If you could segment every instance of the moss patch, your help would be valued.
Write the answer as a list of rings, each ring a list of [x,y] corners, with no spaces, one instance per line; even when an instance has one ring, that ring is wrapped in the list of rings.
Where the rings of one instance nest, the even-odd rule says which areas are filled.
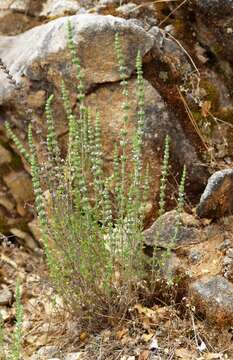
[[[211,107],[213,111],[216,110],[217,110],[219,103],[219,92],[216,86],[208,80],[202,79],[200,82],[200,87],[204,89],[206,93],[205,98],[207,100],[211,102]]]

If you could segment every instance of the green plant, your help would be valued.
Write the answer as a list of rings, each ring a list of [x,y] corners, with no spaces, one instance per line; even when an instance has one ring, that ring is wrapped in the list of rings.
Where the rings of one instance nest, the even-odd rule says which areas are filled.
[[[35,197],[35,202],[51,279],[57,291],[63,298],[68,308],[87,320],[97,317],[123,316],[131,303],[137,302],[137,290],[144,273],[144,259],[142,251],[143,202],[147,200],[148,186],[148,175],[143,176],[142,155],[142,143],[144,120],[144,86],[141,56],[138,51],[136,62],[138,90],[138,109],[136,129],[132,139],[128,139],[127,127],[129,119],[128,87],[125,63],[118,33],[115,38],[115,46],[124,100],[122,105],[123,111],[122,127],[119,144],[115,148],[112,172],[108,177],[103,170],[103,154],[100,115],[97,113],[93,121],[90,110],[85,106],[84,76],[73,40],[72,27],[69,21],[68,26],[68,46],[71,52],[73,66],[76,66],[78,113],[73,113],[69,93],[63,80],[61,87],[61,92],[69,130],[68,148],[65,157],[59,148],[52,110],[53,94],[49,97],[46,103],[47,135],[47,158],[45,166],[40,166],[33,138],[33,130],[30,124],[28,129],[29,154],[14,134],[7,122],[6,126],[8,134],[22,154],[30,164]],[[43,178],[43,169],[51,169]],[[42,186],[42,178],[46,180]],[[47,202],[44,198],[47,193]]]
[[[184,209],[185,189],[185,181],[187,173],[185,165],[183,169],[178,191],[177,208],[176,207],[175,222],[173,232],[170,243],[166,244],[166,248],[158,257],[158,249],[156,245],[161,239],[161,227],[163,225],[161,220],[158,224],[158,228],[156,232],[154,241],[155,243],[153,250],[151,265],[151,284],[152,294],[155,290],[156,286],[156,281],[161,275],[161,271],[163,272],[171,255],[172,251],[175,247],[181,224],[181,214]],[[169,170],[170,144],[171,139],[167,135],[165,139],[164,149],[163,160],[161,168],[160,189],[159,200],[159,218],[165,213],[166,205],[166,193]],[[168,283],[173,284],[172,276],[168,274]]]
[[[57,138],[52,105],[54,98],[53,94],[47,99],[45,110],[47,125],[46,147],[47,157],[45,164],[40,165],[33,137],[33,130],[30,123],[28,133],[29,153],[12,131],[8,122],[6,126],[8,135],[15,143],[20,152],[30,164],[35,197],[35,203],[51,280],[56,290],[62,297],[67,307],[85,320],[90,321],[99,317],[110,320],[124,316],[129,306],[138,301],[138,289],[145,277],[145,259],[142,251],[143,241],[142,231],[143,227],[144,205],[148,201],[149,187],[149,168],[144,169],[142,157],[143,145],[143,132],[145,117],[144,105],[145,99],[141,56],[139,51],[136,59],[137,81],[137,113],[136,130],[130,140],[127,130],[129,119],[129,98],[126,66],[121,46],[119,34],[115,35],[115,48],[121,82],[123,101],[122,105],[123,115],[119,142],[114,149],[112,169],[111,175],[106,175],[103,168],[104,156],[102,145],[101,120],[98,111],[93,120],[92,111],[85,105],[85,95],[84,76],[73,40],[72,24],[68,21],[68,46],[71,52],[72,63],[76,70],[78,111],[74,114],[70,100],[70,95],[63,80],[61,84],[61,93],[68,124],[68,144],[66,154],[62,153]],[[161,181],[160,200],[160,216],[165,212],[165,196],[168,168],[170,139],[166,137]]]
[[[163,264],[164,263],[165,265],[167,258],[168,260],[171,255],[172,250],[176,247],[176,244],[180,228],[182,224],[181,219],[181,215],[184,210],[185,200],[185,182],[187,174],[186,166],[184,165],[181,177],[178,191],[178,195],[176,213],[175,220],[174,231],[171,242],[167,248],[167,250],[164,254]],[[167,274],[167,282],[169,286],[173,285],[174,284],[174,280],[172,274]]]
[[[15,303],[16,319],[15,328],[13,332],[13,338],[12,347],[11,345],[9,360],[18,360],[22,359],[21,355],[22,333],[23,312],[23,307],[21,303],[20,284],[18,280],[16,284],[15,299]]]
[[[5,356],[4,341],[4,323],[1,313],[0,316],[0,360],[5,360]]]
[[[161,169],[160,185],[159,202],[159,216],[162,216],[165,212],[166,198],[166,194],[167,182],[169,170],[169,166],[170,148],[169,150],[170,142],[170,137],[167,135],[165,138],[164,146],[163,159]],[[152,292],[154,292],[156,284],[156,280],[158,276],[158,270],[160,270],[164,265],[164,256],[158,257],[157,252],[157,247],[156,245],[161,235],[161,226],[159,226],[157,231],[155,235],[155,245],[153,249],[152,260],[152,265],[151,263],[152,271],[151,276]]]

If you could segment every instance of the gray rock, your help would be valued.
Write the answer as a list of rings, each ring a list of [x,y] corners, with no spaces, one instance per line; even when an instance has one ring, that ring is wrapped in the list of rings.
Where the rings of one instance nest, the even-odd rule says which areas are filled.
[[[233,284],[227,280],[223,277],[218,275],[219,276],[208,277],[204,277],[198,280],[191,284],[189,291],[192,304],[195,306],[196,310],[206,316],[209,321],[214,322],[219,326],[225,326],[231,324],[233,320]]]
[[[177,222],[176,209],[166,213],[157,219],[152,226],[148,229],[144,231],[145,243],[146,245],[160,247],[165,249],[170,247],[172,245],[173,249],[179,246],[192,244],[202,242],[202,235],[201,231],[197,228],[198,224],[195,219],[191,215],[184,213],[181,214],[181,224],[176,235],[176,239],[174,236]]]
[[[42,347],[37,351],[36,355],[39,359],[42,358],[44,360],[49,359],[58,355],[59,355],[59,350],[57,346],[47,345],[49,346],[44,346]]]
[[[3,305],[10,305],[12,301],[13,297],[12,293],[9,289],[8,287],[4,287],[4,288],[0,290],[0,303],[1,307]]]
[[[203,258],[203,254],[199,251],[195,249],[192,249],[189,254],[189,259],[191,262],[191,263],[195,264],[199,262],[201,262],[199,261]]]
[[[226,215],[230,215],[233,210],[233,169],[226,169],[215,172],[209,179],[206,187],[204,192],[201,197],[200,201],[197,207],[197,213],[199,217],[214,218],[218,218]]]
[[[229,239],[225,239],[219,246],[218,249],[219,250],[223,252],[231,246],[231,241]]]
[[[233,248],[231,248],[227,250],[226,255],[232,259],[233,259]]]

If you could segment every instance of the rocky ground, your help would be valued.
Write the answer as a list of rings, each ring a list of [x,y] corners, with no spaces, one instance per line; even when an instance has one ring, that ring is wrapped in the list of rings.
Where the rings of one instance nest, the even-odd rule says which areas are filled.
[[[68,360],[97,359],[145,360],[150,359],[233,359],[232,327],[233,323],[233,229],[232,225],[233,183],[233,125],[232,121],[233,111],[232,93],[233,77],[232,55],[233,47],[233,0],[122,1],[118,0],[85,1],[81,0],[0,0],[0,165],[0,232],[2,236],[0,266],[0,309],[6,330],[5,348],[10,344],[15,315],[14,302],[15,280],[20,277],[24,309],[23,336],[23,359],[64,359]],[[74,74],[67,48],[66,25],[68,15],[75,29],[75,41],[82,66],[85,70],[86,101],[93,111],[99,109],[103,128],[103,138],[107,164],[111,164],[113,144],[118,138],[122,115],[122,98],[118,68],[114,53],[114,32],[120,34],[126,60],[129,85],[129,101],[131,105],[128,132],[132,132],[135,126],[136,95],[135,59],[138,48],[142,53],[146,99],[145,104],[146,122],[144,132],[144,157],[150,164],[151,187],[145,226],[145,242],[149,253],[157,240],[155,234],[158,227],[161,233],[158,256],[167,249],[175,219],[174,207],[177,199],[177,185],[181,168],[186,164],[188,172],[186,187],[186,204],[175,248],[163,274],[163,282],[156,298],[146,306],[138,304],[132,309],[127,322],[118,322],[108,329],[100,330],[98,323],[94,332],[80,327],[76,320],[62,310],[62,301],[52,290],[47,280],[33,203],[33,194],[29,168],[5,133],[4,121],[9,120],[18,136],[26,146],[27,123],[32,120],[36,130],[37,149],[41,150],[45,130],[44,103],[51,91],[55,94],[55,113],[59,138],[65,149],[67,129],[61,104],[60,82],[63,77],[71,92],[72,104],[75,109],[75,90],[72,79]],[[171,139],[171,164],[166,214],[156,221],[161,160],[164,138],[168,134]],[[171,273],[178,281],[175,287],[169,288],[164,285]],[[4,71],[6,65],[11,75]],[[40,151],[42,162],[44,151]]]

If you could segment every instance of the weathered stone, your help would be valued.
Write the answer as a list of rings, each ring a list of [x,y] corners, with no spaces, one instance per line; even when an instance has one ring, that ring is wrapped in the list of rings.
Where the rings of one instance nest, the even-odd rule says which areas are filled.
[[[192,67],[189,60],[187,56],[176,42],[169,38],[166,38],[164,32],[156,26],[153,26],[149,32],[155,39],[154,46],[152,50],[152,55],[155,59],[163,62],[169,66],[171,73],[174,78],[181,78],[185,77],[192,71]]]
[[[40,23],[38,18],[37,17],[33,17],[28,14],[28,12],[20,12],[10,9],[10,7],[11,6],[3,8],[5,7],[1,4],[5,0],[1,0],[0,3],[0,35],[4,35],[13,36],[26,31],[35,26],[39,25]],[[9,0],[9,4],[12,3],[12,0]]]
[[[10,231],[11,233],[21,240],[23,240],[23,243],[24,247],[28,248],[34,251],[34,250],[38,248],[38,243],[27,233],[19,229],[15,228],[11,228]]]
[[[233,4],[232,0],[192,0],[189,5],[195,13],[196,21],[196,31],[199,39],[201,43],[207,45],[217,57],[227,59],[231,62],[232,61],[233,37]]]
[[[189,259],[191,262],[191,263],[195,264],[199,262],[200,262],[203,257],[203,254],[199,251],[195,249],[192,249],[189,254]]]
[[[35,217],[35,219],[29,223],[28,222],[28,226],[35,239],[39,242],[41,241],[41,232],[39,226],[38,221]]]
[[[226,255],[223,259],[223,265],[226,266],[231,265],[233,263],[233,259],[227,256]]]
[[[140,12],[140,8],[138,8],[138,5],[134,3],[127,3],[117,8],[116,10],[119,15],[124,17],[127,18],[134,17],[134,18],[138,16]]]
[[[214,276],[212,277],[204,277],[198,280],[191,284],[190,289],[190,295],[192,303],[196,307],[197,311],[205,315],[208,320],[216,323],[217,325],[222,326],[231,325],[233,321],[233,285],[227,280],[221,276]]]
[[[215,172],[209,179],[206,187],[204,192],[201,197],[200,201],[197,207],[197,213],[199,217],[214,218],[218,218],[226,215],[230,215],[233,210],[233,169],[226,169]]]
[[[153,37],[138,26],[130,22],[123,19],[110,16],[106,16],[87,14],[71,16],[70,19],[74,27],[74,41],[76,45],[81,64],[85,71],[85,82],[88,87],[95,84],[118,81],[120,78],[114,47],[114,36],[117,31],[121,34],[122,46],[127,63],[126,73],[130,76],[135,68],[135,60],[138,49],[143,56],[151,49],[154,43]],[[75,69],[70,64],[70,53],[67,47],[67,17],[63,17],[32,29],[15,37],[0,37],[0,56],[3,60],[17,81],[21,82],[23,75],[32,81],[46,81],[53,82],[56,87],[60,88],[61,75],[72,84],[75,73]],[[0,103],[5,102],[9,97],[14,96],[14,91],[5,80],[5,76],[2,73],[2,85],[0,93]],[[105,59],[108,61],[103,61],[103,53]],[[22,47],[25,49],[22,54]]]
[[[11,153],[3,146],[0,143],[0,166],[4,164],[10,163],[12,159]]]
[[[58,355],[59,354],[59,350],[57,346],[47,345],[49,346],[44,346],[39,349],[36,354],[39,358],[40,360],[40,358],[45,360]]]
[[[159,190],[160,167],[161,159],[160,155],[163,150],[165,136],[169,135],[171,139],[171,152],[182,168],[184,162],[187,166],[189,175],[187,183],[191,183],[195,186],[200,185],[206,177],[195,150],[185,135],[182,128],[173,113],[170,113],[165,103],[162,98],[149,82],[145,81],[145,115],[144,138],[144,159],[150,163],[151,176],[153,179],[153,196],[155,197]],[[95,111],[99,112],[102,125],[102,136],[104,148],[104,153],[107,154],[106,160],[110,165],[113,158],[113,151],[115,142],[119,140],[119,134],[123,124],[123,116],[122,105],[124,98],[120,84],[115,84],[102,86],[93,93],[87,96],[86,103],[92,110],[95,116]],[[129,118],[127,129],[130,138],[135,128],[137,117],[137,83],[135,79],[130,79],[128,85],[129,95],[128,99],[130,106],[128,114]]]
[[[26,12],[28,8],[30,1],[31,0],[13,0],[10,5],[10,9],[18,12]]]
[[[170,247],[172,245],[173,249],[179,246],[192,244],[196,243],[200,243],[203,239],[202,232],[198,228],[198,222],[191,215],[184,213],[181,214],[181,223],[176,234],[177,222],[177,213],[175,209],[171,211],[166,213],[157,219],[152,226],[148,229],[144,231],[145,244],[149,246],[155,246],[160,247],[165,249]]]
[[[163,259],[162,258],[160,259],[164,261],[164,263],[159,270],[160,278],[160,280],[164,281],[170,281],[174,280],[175,276],[178,275],[182,277],[184,276],[185,272],[185,268],[183,267],[183,263],[175,253],[171,253],[171,254]],[[158,265],[159,266],[160,266],[159,262]]]
[[[15,204],[14,201],[11,200],[9,196],[6,196],[8,195],[2,192],[0,192],[0,205],[1,205],[10,212],[15,208]]]
[[[218,248],[220,251],[225,252],[231,245],[231,241],[229,239],[225,239],[220,245]]]
[[[12,293],[7,286],[4,286],[4,288],[0,290],[0,303],[1,307],[3,305],[10,305],[12,301],[13,297]]]
[[[26,210],[25,207],[26,203],[30,203],[33,201],[34,197],[31,180],[30,176],[24,171],[21,171],[17,172],[12,172],[4,176],[3,175],[3,179],[9,189],[17,204],[17,209],[18,213],[22,216],[26,214]]]
[[[40,90],[38,91],[30,94],[27,99],[27,102],[29,106],[35,109],[40,108],[43,106],[44,106],[46,99],[46,94],[45,90]]]
[[[227,250],[226,255],[231,258],[233,259],[233,248],[231,248]]]
[[[39,14],[42,16],[50,17],[57,16],[63,16],[66,14],[73,14],[77,13],[80,9],[80,7],[79,3],[75,0],[48,0],[44,5],[42,12]]]

